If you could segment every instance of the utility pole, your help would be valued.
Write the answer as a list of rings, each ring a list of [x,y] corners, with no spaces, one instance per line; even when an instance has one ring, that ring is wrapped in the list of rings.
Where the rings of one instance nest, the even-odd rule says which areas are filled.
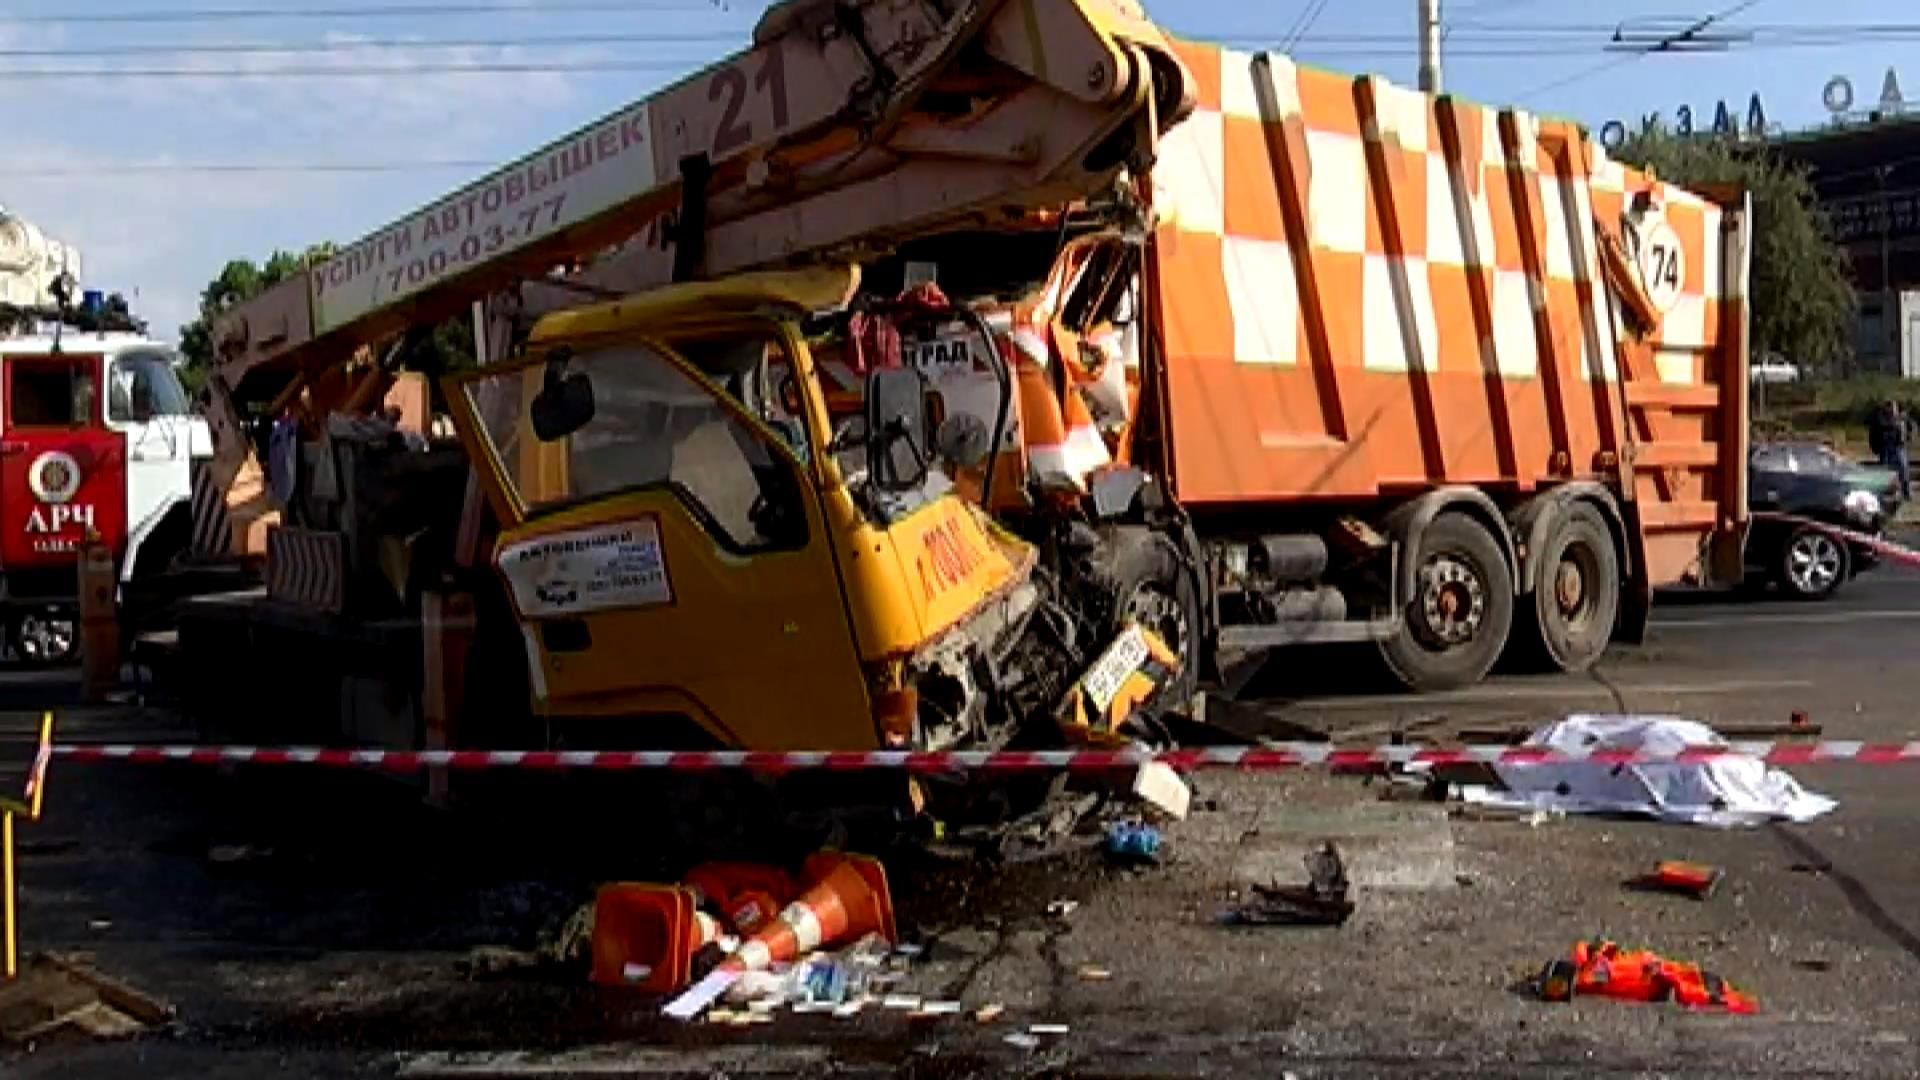
[[[1441,28],[1440,15],[1440,0],[1415,0],[1418,4],[1419,48],[1420,64],[1418,78],[1419,87],[1423,92],[1436,94],[1442,91],[1440,47]]]

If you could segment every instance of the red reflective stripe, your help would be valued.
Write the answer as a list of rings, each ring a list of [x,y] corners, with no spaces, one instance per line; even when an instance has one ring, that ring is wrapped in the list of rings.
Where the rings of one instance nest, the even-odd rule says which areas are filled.
[[[1764,759],[1769,764],[1784,765],[1813,763],[1817,744],[1777,744],[1770,748]]]

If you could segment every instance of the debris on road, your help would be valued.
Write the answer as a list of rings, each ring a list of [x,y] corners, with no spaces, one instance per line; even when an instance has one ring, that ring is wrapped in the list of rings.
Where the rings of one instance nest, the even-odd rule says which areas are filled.
[[[1330,842],[1304,857],[1311,881],[1304,886],[1253,885],[1256,897],[1224,913],[1222,920],[1229,925],[1342,925],[1354,910],[1344,864],[1335,845]]]
[[[1046,912],[1050,917],[1063,919],[1071,915],[1079,906],[1077,901],[1066,899],[1059,899],[1051,902],[1047,905]]]
[[[973,1015],[975,1022],[982,1024],[991,1023],[1005,1014],[1005,1005],[998,1003],[991,1003],[982,1006],[975,1011]]]
[[[1162,836],[1157,828],[1138,821],[1116,821],[1109,825],[1104,842],[1104,849],[1107,855],[1116,862],[1135,865],[1158,862]]]
[[[1682,861],[1662,861],[1651,871],[1629,880],[1628,886],[1637,890],[1674,893],[1693,897],[1698,900],[1707,900],[1725,877],[1725,871],[1718,867]]]
[[[1063,1024],[1035,1023],[1028,1026],[1028,1033],[1035,1036],[1062,1036],[1068,1034],[1070,1029],[1068,1025]]]
[[[1544,1001],[1565,1002],[1576,996],[1601,996],[1636,1002],[1674,1001],[1687,1008],[1718,1009],[1737,1014],[1757,1013],[1757,1000],[1730,985],[1726,980],[1691,963],[1671,960],[1648,950],[1624,951],[1615,941],[1580,941],[1573,947],[1571,960],[1551,960],[1533,981],[1533,991]]]
[[[808,858],[802,876],[810,885],[792,903],[788,904],[770,924],[740,944],[715,969],[667,1005],[664,1014],[686,1021],[698,1015],[749,973],[797,963],[816,950],[876,935],[890,945],[898,940],[891,897],[884,869],[877,859],[824,850]]]
[[[1749,826],[1779,820],[1801,823],[1828,813],[1838,804],[1832,799],[1806,791],[1789,774],[1748,756],[1724,753],[1704,760],[1659,762],[1601,768],[1582,761],[1501,763],[1494,766],[1505,791],[1486,786],[1463,787],[1462,795],[1469,803],[1519,810],[1642,815],[1664,821],[1722,827]],[[1578,757],[1599,752],[1645,753],[1672,757],[1694,748],[1726,749],[1730,744],[1706,724],[1669,716],[1573,715],[1537,730],[1524,744]]]
[[[1176,820],[1183,820],[1188,816],[1192,797],[1191,788],[1171,767],[1161,762],[1154,761],[1142,764],[1136,772],[1131,791],[1133,796],[1159,812]]]
[[[98,1038],[118,1038],[169,1022],[175,1015],[173,1007],[102,973],[73,957],[49,953],[32,956],[14,981],[0,983],[0,1041],[21,1044],[37,1040],[67,1028]]]

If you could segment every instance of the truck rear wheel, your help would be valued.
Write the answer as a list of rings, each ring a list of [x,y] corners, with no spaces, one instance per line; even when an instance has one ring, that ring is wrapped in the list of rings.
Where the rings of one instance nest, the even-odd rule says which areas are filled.
[[[1539,571],[1527,613],[1526,644],[1534,659],[1561,671],[1580,672],[1591,666],[1606,650],[1619,608],[1621,584],[1618,559],[1609,530],[1599,511],[1586,502],[1569,505],[1534,559]]]
[[[1463,513],[1441,513],[1425,529],[1414,557],[1416,569],[1414,593],[1402,613],[1403,625],[1396,635],[1381,642],[1382,657],[1395,676],[1410,690],[1426,691],[1456,688],[1476,683],[1490,670],[1507,642],[1513,616],[1514,592],[1512,577],[1498,542],[1480,523]]]

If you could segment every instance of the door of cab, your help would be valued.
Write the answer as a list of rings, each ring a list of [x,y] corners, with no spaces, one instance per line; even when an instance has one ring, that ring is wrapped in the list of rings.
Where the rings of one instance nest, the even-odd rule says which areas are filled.
[[[785,440],[657,345],[625,344],[577,351],[567,367],[592,381],[593,419],[566,437],[542,442],[534,433],[530,409],[546,375],[540,357],[455,379],[449,399],[503,527],[493,556],[526,634],[536,698],[547,714],[608,716],[667,713],[690,716],[729,745],[756,750],[866,749],[877,744],[876,732],[816,483]],[[621,741],[645,746],[641,729]]]
[[[98,354],[63,354],[0,355],[0,505],[0,563],[11,576],[24,571],[71,567],[90,528],[118,553],[125,542],[125,441],[103,424],[99,388],[102,359]]]
[[[112,358],[107,368],[107,427],[124,435],[127,451],[127,527],[137,534],[153,526],[161,515],[190,493],[191,426],[185,402],[179,399],[179,386],[172,378],[168,356],[155,352],[128,352]]]

